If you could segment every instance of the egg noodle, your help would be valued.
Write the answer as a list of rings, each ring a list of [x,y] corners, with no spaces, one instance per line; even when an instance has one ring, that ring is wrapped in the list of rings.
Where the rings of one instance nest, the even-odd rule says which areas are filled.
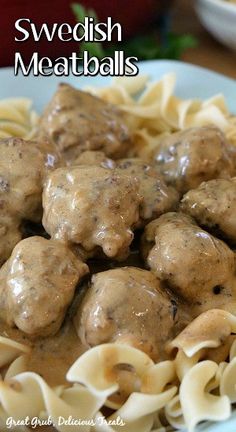
[[[38,116],[32,109],[32,100],[25,98],[10,98],[0,100],[0,139],[10,137],[20,137],[26,139],[30,139],[34,134],[37,124],[38,120]]]
[[[139,155],[152,156],[152,152],[158,149],[158,142],[163,138],[163,134],[168,134],[188,128],[197,126],[214,125],[218,126],[225,134],[227,139],[234,145],[236,145],[236,116],[231,115],[227,108],[224,96],[221,94],[216,95],[204,101],[193,99],[182,99],[178,98],[174,95],[174,91],[176,82],[176,76],[173,72],[163,76],[162,79],[156,82],[148,82],[148,76],[126,77],[119,77],[114,79],[111,85],[103,88],[93,87],[85,87],[86,90],[108,102],[119,105],[127,114],[127,119],[133,131]]]
[[[165,432],[186,428],[189,432],[193,432],[198,423],[204,421],[220,421],[228,419],[232,415],[233,405],[236,401],[236,316],[220,309],[213,309],[203,313],[193,321],[173,340],[166,347],[170,359],[155,364],[145,353],[125,344],[111,343],[100,345],[90,349],[79,357],[67,372],[68,384],[51,388],[41,376],[28,370],[27,362],[30,355],[30,348],[5,337],[0,337],[0,366],[2,373],[0,384],[0,431],[8,431],[11,420],[12,429],[22,431],[30,431],[24,419],[37,419],[43,422],[49,417],[57,430],[63,432],[116,432],[120,430],[124,432]],[[181,100],[174,96],[175,74],[167,74],[158,82],[149,84],[147,77],[127,78],[116,78],[109,87],[86,89],[105,100],[116,104],[126,111],[128,121],[134,132],[139,154],[151,155],[163,134],[167,134],[193,126],[215,124],[223,130],[231,143],[236,145],[236,118],[231,116],[227,109],[223,96],[219,95],[205,101],[192,100]],[[27,99],[8,99],[0,101],[0,137],[20,136],[26,139],[33,135],[37,124],[37,116],[31,108],[31,102]],[[122,394],[124,381],[114,372],[119,365],[127,365],[133,377],[126,393],[128,397],[113,397]],[[60,419],[77,419],[80,423],[66,422],[60,422]],[[110,414],[105,418],[102,413],[104,407]],[[128,379],[126,375],[126,391]]]
[[[127,432],[145,432],[149,431],[162,432],[187,427],[188,431],[193,431],[196,425],[203,420],[220,421],[228,419],[232,412],[232,404],[236,402],[236,317],[223,310],[212,309],[200,315],[169,344],[168,351],[178,350],[173,359],[160,362],[156,364],[143,352],[123,344],[109,343],[97,346],[87,351],[72,365],[67,374],[67,379],[71,386],[60,386],[52,388],[36,373],[27,372],[27,358],[30,354],[29,348],[4,337],[0,337],[0,368],[10,365],[0,384],[0,422],[1,431],[9,430],[5,424],[10,417],[19,423],[27,418],[32,419],[37,418],[42,421],[50,417],[57,430],[62,432],[73,431],[103,431],[111,432],[121,430]],[[112,395],[123,387],[113,372],[117,365],[129,365],[135,374],[136,380],[135,388],[126,401],[112,401]],[[218,362],[212,359],[219,359],[219,350],[229,341],[229,356],[227,361],[223,360]],[[103,416],[100,410],[104,405],[113,409],[113,413],[101,423]],[[80,425],[60,424],[59,419],[71,418],[80,420]],[[27,426],[20,430],[28,431]],[[122,418],[122,426],[118,424]],[[204,334],[201,333],[204,325]]]

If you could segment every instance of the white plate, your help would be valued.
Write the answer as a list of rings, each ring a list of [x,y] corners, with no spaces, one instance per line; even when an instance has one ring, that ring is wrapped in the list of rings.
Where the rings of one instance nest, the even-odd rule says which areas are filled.
[[[223,93],[226,99],[229,108],[231,112],[236,114],[236,81],[203,68],[180,62],[174,61],[150,61],[139,63],[140,73],[149,75],[152,80],[157,80],[164,74],[171,72],[175,72],[177,76],[177,81],[176,94],[183,98],[191,98],[193,97],[203,99],[210,97],[218,93]],[[0,70],[0,98],[11,97],[28,97],[33,99],[35,108],[40,112],[47,103],[55,91],[59,82],[67,82],[76,87],[83,87],[86,85],[107,85],[111,79],[102,77],[78,77],[71,76],[67,78],[61,77],[35,77],[31,75],[28,77],[19,76],[15,77],[12,68],[4,68]],[[198,427],[196,432],[236,432],[236,413],[229,421],[217,424],[209,423],[208,422]]]

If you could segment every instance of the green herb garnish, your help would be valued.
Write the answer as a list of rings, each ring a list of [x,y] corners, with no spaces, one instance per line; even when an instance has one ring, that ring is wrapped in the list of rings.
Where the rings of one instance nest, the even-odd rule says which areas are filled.
[[[94,18],[94,22],[98,24],[98,18],[96,12],[92,9],[86,9],[85,7],[78,3],[73,3],[71,6],[75,16],[78,22],[84,24],[85,20],[85,17],[89,17]],[[106,54],[102,45],[102,43],[98,42],[81,42],[80,45],[80,51],[82,55],[84,51],[88,51],[91,56],[95,56],[99,58],[103,58]],[[79,35],[81,37],[82,35],[82,31]]]
[[[197,46],[197,41],[194,36],[187,34],[180,35],[172,33],[168,33],[165,38],[164,42],[161,43],[157,31],[152,31],[151,33],[144,35],[139,35],[134,37],[123,43],[115,44],[110,44],[109,47],[103,46],[103,44],[99,42],[80,42],[80,52],[88,51],[91,56],[95,56],[99,58],[102,58],[106,56],[112,56],[116,50],[123,50],[127,56],[133,56],[138,57],[139,60],[147,60],[167,58],[168,59],[179,59],[185,50],[189,48],[193,48]],[[93,17],[95,23],[99,22],[96,12],[92,9],[87,9],[82,5],[78,3],[72,3],[72,9],[77,20],[77,21],[84,24],[85,17]]]

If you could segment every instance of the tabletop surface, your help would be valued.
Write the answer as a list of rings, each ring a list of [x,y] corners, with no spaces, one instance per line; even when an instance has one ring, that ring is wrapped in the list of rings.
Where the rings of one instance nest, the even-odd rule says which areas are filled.
[[[211,36],[206,31],[201,24],[194,10],[194,0],[179,0],[175,2],[173,14],[173,30],[179,33],[184,33],[184,32],[193,34],[197,38],[199,43],[197,48],[187,50],[182,57],[182,60],[191,63],[205,67],[230,77],[236,79],[236,52],[231,51],[227,48],[219,43]]]

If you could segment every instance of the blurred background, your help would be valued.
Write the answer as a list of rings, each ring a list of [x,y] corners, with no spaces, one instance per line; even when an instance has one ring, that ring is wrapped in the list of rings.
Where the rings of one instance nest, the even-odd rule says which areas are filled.
[[[20,51],[26,64],[36,50],[42,56],[47,56],[54,58],[61,56],[69,56],[72,51],[81,52],[87,49],[95,56],[111,55],[115,49],[124,49],[127,55],[138,56],[140,60],[165,58],[172,59],[179,59],[217,71],[236,79],[236,0],[128,0],[124,1],[116,0],[82,0],[78,2],[74,0],[43,0],[39,1],[25,0],[0,0],[1,11],[0,18],[0,67],[14,65],[14,51]],[[123,24],[124,42],[117,47],[115,43],[109,45],[93,44],[89,46],[85,44],[68,43],[57,41],[49,44],[46,40],[36,43],[32,40],[22,43],[13,42],[16,32],[14,26],[15,21],[20,18],[29,18],[38,26],[45,22],[49,24],[67,22],[73,25],[78,21],[82,21],[85,14],[91,15],[102,21],[108,16],[112,16],[114,20]],[[206,30],[210,30],[211,34]]]

